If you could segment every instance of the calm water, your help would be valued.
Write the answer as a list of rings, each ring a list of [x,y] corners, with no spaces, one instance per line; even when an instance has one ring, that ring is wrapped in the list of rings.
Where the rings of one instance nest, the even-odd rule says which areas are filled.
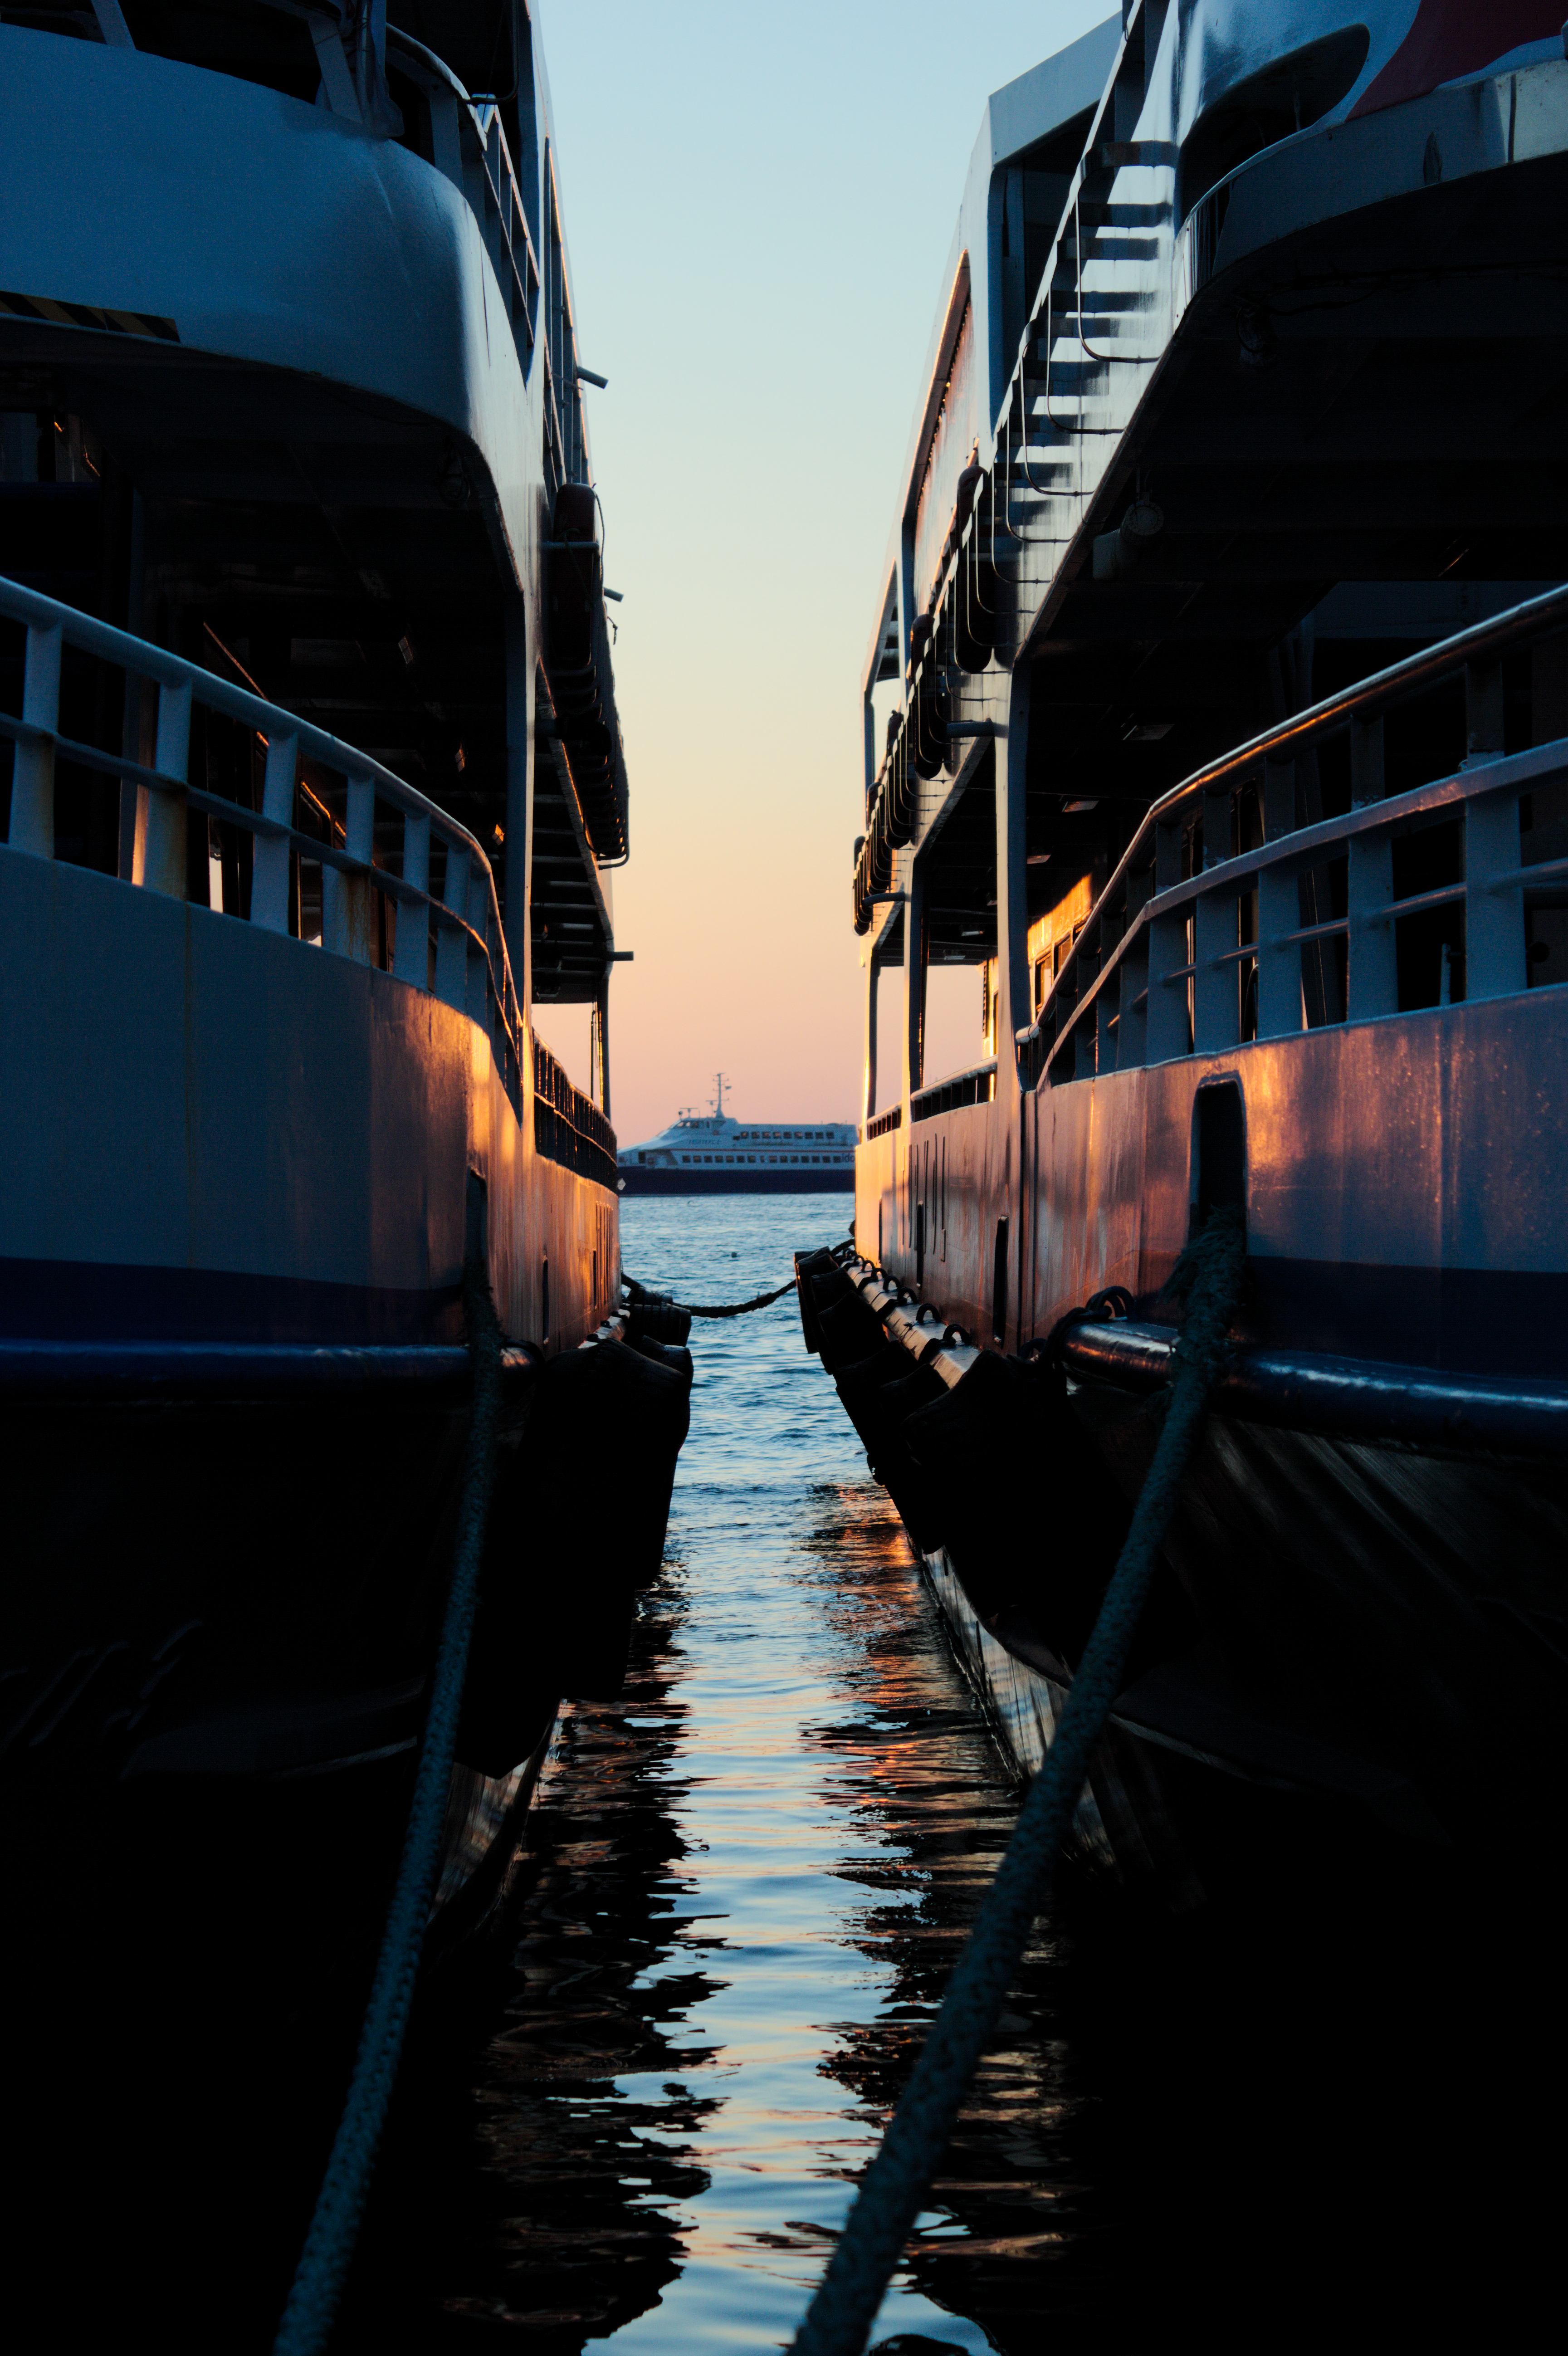
[[[524,2347],[551,2356],[613,2340],[623,2355],[780,2347],[795,2326],[1011,1824],[1016,1794],[958,1675],[895,1520],[786,1299],[764,1313],[694,1330],[697,1379],[661,1580],[645,1596],[624,1698],[567,1716],[531,1821],[531,1860],[494,1953],[425,2000],[339,2344],[363,2350]],[[1453,2322],[1475,2276],[1492,2309],[1532,2239],[1519,2173],[1499,2147],[1492,2058],[1506,2029],[1477,2027],[1477,1954],[1462,1897],[1440,1873],[1391,1906],[1372,1885],[1329,1909],[1298,1893],[1176,1925],[1132,1916],[1111,1893],[1068,1885],[1038,1937],[875,2336],[916,2332],[965,2350],[1141,2351],[1190,2337],[1229,2350],[1320,2344],[1351,2309],[1442,2346],[1427,2300]],[[741,1299],[783,1279],[790,1250],[844,1232],[848,1197],[626,1204],[623,1244],[627,1269],[688,1300]]]

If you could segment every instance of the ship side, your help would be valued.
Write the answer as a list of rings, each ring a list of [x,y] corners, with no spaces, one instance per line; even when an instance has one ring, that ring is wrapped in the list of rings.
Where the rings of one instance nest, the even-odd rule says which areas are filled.
[[[617,1689],[638,1582],[656,1570],[690,1371],[624,1339],[608,1044],[613,873],[629,853],[627,778],[614,696],[586,408],[598,380],[579,360],[543,57],[521,0],[454,12],[438,56],[400,7],[180,7],[133,0],[0,24],[0,740],[5,1018],[0,1043],[0,1367],[8,1481],[36,1500],[4,1586],[0,1761],[6,1871],[28,1901],[17,2001],[68,2023],[106,1905],[118,1910],[127,1965],[113,2007],[122,2049],[189,2055],[229,2004],[251,2008],[251,2199],[219,2195],[189,2164],[208,2128],[165,2088],[188,2152],[147,2194],[171,2215],[188,2199],[211,2230],[166,2327],[199,2332],[201,2267],[249,2269],[275,2316],[293,2248],[271,2228],[326,2147],[306,2049],[333,2089],[388,1902],[442,1640],[471,1439],[471,1344],[486,1291],[504,1341],[488,1534],[432,1925],[448,1946],[496,1901],[561,1697]],[[537,1004],[591,1007],[593,1088],[575,1088],[532,1030]],[[162,2230],[139,2211],[120,2254],[158,2271]],[[293,2102],[302,2106],[281,2193],[262,2179]],[[586,1502],[606,1460],[621,1465],[617,1505]]]
[[[808,1275],[807,1321],[901,1506],[971,1670],[1023,1769],[1039,1763],[1147,1457],[1178,1311],[1166,1290],[1182,1248],[1221,1205],[1245,1218],[1248,1280],[1236,1350],[1166,1542],[1164,1580],[1095,1788],[1090,1845],[1189,1889],[1216,1789],[1305,1791],[1413,1838],[1537,1846],[1563,1794],[1563,1447],[1568,1373],[1553,1305],[1568,1274],[1554,1173],[1566,1150],[1568,659],[1562,464],[1550,429],[1568,359],[1559,311],[1568,69],[1552,12],[1449,12],[1437,33],[1410,7],[1263,12],[1205,0],[1190,10],[1138,5],[991,100],[964,197],[863,671],[867,806],[852,893],[867,989],[855,1258]],[[982,968],[987,1028],[963,1070],[923,1068],[926,977],[938,963]],[[962,1475],[919,1410],[976,1398],[976,1365],[1001,1360],[1028,1380],[979,1424]],[[1083,1480],[1050,1473],[1054,1386],[1066,1375]],[[878,1070],[879,993],[899,990],[899,1066]]]

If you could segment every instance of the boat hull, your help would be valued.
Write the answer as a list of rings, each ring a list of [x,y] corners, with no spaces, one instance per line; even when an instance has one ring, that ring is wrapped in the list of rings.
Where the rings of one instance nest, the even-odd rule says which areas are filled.
[[[1560,1234],[1551,1175],[1565,1152],[1563,997],[1548,989],[1269,1041],[956,1108],[862,1145],[856,1215],[859,1250],[950,1331],[1001,1354],[1026,1352],[1082,1302],[1122,1287],[1134,1323],[1111,1315],[1061,1341],[1080,1434],[1081,1498],[1099,1499],[1107,1532],[1123,1526],[1153,1450],[1154,1318],[1169,1341],[1179,1312],[1161,1297],[1203,1199],[1204,1105],[1231,1091],[1240,1157],[1219,1197],[1245,1204],[1249,1262],[1233,1368],[1223,1379],[1164,1542],[1165,1633],[1116,1705],[1120,1739],[1138,1751],[1136,1833],[1114,1834],[1115,1801],[1100,1807],[1108,1851],[1136,1879],[1176,1819],[1182,1856],[1200,1881],[1248,1867],[1214,1828],[1235,1818],[1233,1784],[1311,1796],[1397,1837],[1545,1858],[1568,1793],[1568,1631],[1553,1571],[1568,1537]],[[1026,1439],[991,1470],[1020,1496],[983,1593],[970,1594],[924,1526],[912,1531],[968,1670],[1020,1774],[1036,1768],[1083,1633],[1083,1601],[1060,1539],[1061,1515]]]
[[[852,1198],[855,1182],[851,1171],[765,1171],[749,1172],[637,1169],[622,1166],[618,1190],[625,1195],[663,1195],[760,1194],[834,1194]]]

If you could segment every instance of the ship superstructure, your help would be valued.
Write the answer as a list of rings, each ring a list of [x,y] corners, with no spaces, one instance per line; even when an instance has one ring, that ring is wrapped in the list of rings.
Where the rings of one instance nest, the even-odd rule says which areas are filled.
[[[621,1152],[619,1166],[621,1191],[631,1194],[692,1194],[747,1192],[853,1192],[858,1128],[848,1123],[763,1123],[739,1120],[722,1110],[726,1083],[720,1074],[710,1111],[684,1110],[665,1131]]]
[[[0,21],[0,756],[4,776],[0,1351],[8,1479],[38,1497],[38,1554],[12,1562],[0,1612],[0,1837],[31,1924],[10,1944],[19,2019],[68,1995],[116,1890],[115,2068],[153,2070],[104,2110],[165,2122],[163,2144],[102,2160],[126,2222],[83,2298],[154,2305],[114,2281],[152,2268],[164,2343],[210,2337],[201,2270],[250,2286],[271,2331],[301,2227],[289,2188],[325,2150],[315,2087],[342,2088],[330,2037],[301,2083],[315,2004],[348,2040],[385,1909],[443,1635],[469,1428],[474,1301],[487,1286],[505,1342],[487,1544],[433,1912],[438,1944],[476,1921],[510,1872],[528,1792],[563,1695],[616,1688],[638,1580],[656,1569],[690,1369],[624,1339],[608,1048],[613,874],[630,842],[586,406],[602,381],[579,357],[544,62],[523,0],[453,8],[101,1]],[[213,2143],[171,2058],[201,2047],[219,2006],[247,2019],[239,2136],[253,2172],[219,2190],[195,2158]],[[593,1090],[574,1088],[531,1028],[540,1000],[592,1007]],[[34,2148],[46,2221],[69,2213],[45,2147],[73,2100],[51,2081]],[[65,1821],[93,1829],[91,1870],[59,1837]]]
[[[1141,1402],[1168,1360],[1176,1313],[1164,1290],[1184,1243],[1221,1205],[1245,1215],[1249,1276],[1241,1352],[1168,1545],[1167,1607],[1099,1786],[1104,1838],[1131,1871],[1159,1846],[1128,1792],[1158,1790],[1157,1753],[1366,1801],[1388,1821],[1450,1837],[1552,1810],[1564,1785],[1562,1606],[1533,1567],[1562,1550],[1568,1363],[1551,1308],[1568,1281],[1554,1173],[1568,1148],[1568,889],[1563,874],[1568,758],[1568,543],[1554,420],[1568,360],[1562,313],[1568,68],[1554,9],[1134,5],[989,102],[949,259],[865,662],[865,815],[852,894],[867,977],[864,1122],[857,1166],[857,1263],[816,1277],[826,1307],[855,1288],[921,1372],[871,1396],[873,1327],[823,1328],[823,1343],[1023,1765],[1038,1759],[1088,1622],[1108,1531],[1148,1457]],[[938,1441],[900,1430],[989,1356],[1074,1380],[1099,1513],[1095,1544],[1033,1459],[1029,1412],[979,1417],[970,1504],[937,1477]],[[947,963],[984,969],[986,1028],[965,1069],[924,1067],[926,977]],[[878,1071],[878,991],[901,983],[901,1067]]]

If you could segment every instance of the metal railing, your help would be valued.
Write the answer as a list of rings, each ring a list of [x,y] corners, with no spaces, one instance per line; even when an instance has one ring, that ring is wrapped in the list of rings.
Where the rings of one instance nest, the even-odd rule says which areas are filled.
[[[896,1104],[867,1121],[864,1130],[864,1138],[867,1142],[896,1130],[902,1126],[902,1104]]]
[[[505,298],[525,380],[529,374],[537,334],[541,273],[526,209],[496,105],[490,100],[475,101],[441,57],[399,28],[388,27],[389,48],[399,70],[422,88],[430,103],[435,166],[463,192],[479,225]]]
[[[542,349],[546,487],[551,498],[560,483],[591,481],[585,420],[564,285],[557,285],[551,298],[560,311],[560,352],[552,358],[550,333],[540,334],[539,315],[545,277],[496,102],[488,97],[473,98],[440,57],[400,29],[389,27],[389,45],[400,70],[417,81],[430,100],[436,166],[462,190],[478,222],[506,300],[525,381],[529,376],[537,346]],[[558,224],[551,219],[545,231],[558,281],[563,265]],[[553,214],[556,201],[552,171],[544,173],[546,209]]]
[[[1026,1081],[1063,1080],[1208,1053],[1339,1021],[1358,1022],[1401,1012],[1399,926],[1450,908],[1460,937],[1456,956],[1443,943],[1442,975],[1457,985],[1405,1006],[1521,992],[1528,983],[1527,907],[1568,905],[1568,857],[1525,857],[1520,799],[1568,775],[1568,738],[1505,755],[1502,658],[1514,649],[1568,629],[1568,588],[1558,588],[1439,643],[1289,719],[1197,773],[1153,806],[1083,924],[1032,1026],[1018,1034]],[[1391,709],[1462,675],[1466,699],[1466,757],[1451,775],[1386,796],[1383,722]],[[1302,824],[1296,808],[1296,768],[1348,735],[1350,807],[1338,815]],[[1396,890],[1396,846],[1447,819],[1457,828],[1450,877],[1420,890]],[[1259,842],[1232,847],[1239,789],[1251,787]]]
[[[60,763],[116,780],[134,798],[133,856],[127,884],[187,900],[192,866],[187,824],[193,812],[250,840],[249,888],[225,914],[302,941],[306,875],[320,869],[321,948],[389,971],[466,1014],[486,1031],[508,1097],[521,1119],[525,1030],[507,956],[492,869],[483,848],[463,826],[371,757],[299,717],[174,655],[14,583],[0,578],[0,620],[26,630],[22,712],[0,712],[0,737],[14,745],[7,837],[10,848],[51,861],[55,855],[56,767]],[[153,757],[139,760],[69,736],[60,729],[61,658],[71,648],[125,675],[127,710],[144,715]],[[549,1091],[542,1152],[614,1184],[614,1138],[608,1123],[535,1044],[534,1069],[544,1057]],[[193,715],[200,712],[237,725],[251,754],[263,755],[260,803],[196,784],[189,774]]]
[[[996,1061],[992,1059],[969,1069],[948,1076],[911,1095],[911,1124],[964,1106],[992,1101],[995,1096]]]
[[[618,1176],[616,1141],[613,1128],[603,1112],[573,1085],[556,1058],[535,1033],[530,1033],[533,1064],[535,1143],[539,1154],[614,1190]]]

